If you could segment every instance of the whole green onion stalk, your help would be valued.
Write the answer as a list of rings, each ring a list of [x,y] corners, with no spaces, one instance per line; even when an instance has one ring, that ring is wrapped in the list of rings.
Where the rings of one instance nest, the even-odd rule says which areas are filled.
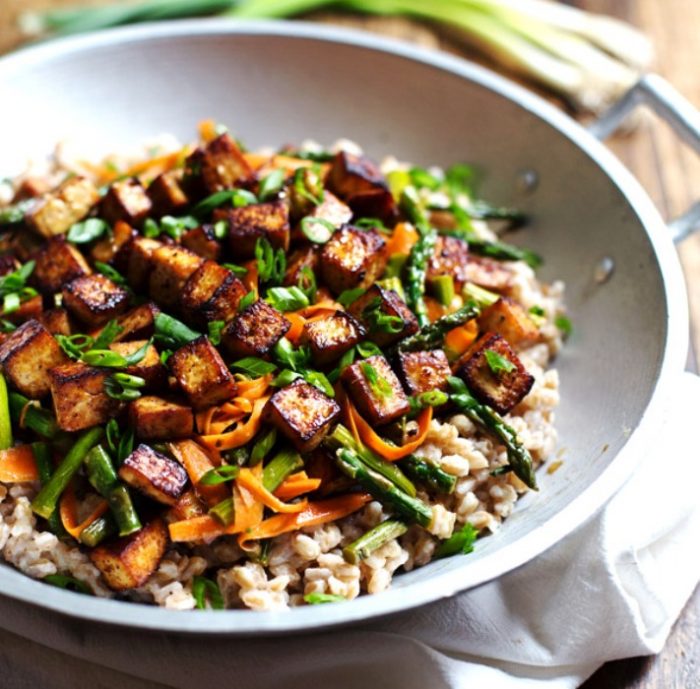
[[[136,22],[216,14],[237,18],[286,18],[321,9],[333,9],[388,16],[402,15],[443,25],[453,30],[492,59],[564,96],[571,104],[582,109],[598,112],[620,97],[651,64],[653,52],[650,42],[643,34],[623,21],[574,8],[552,0],[198,0],[143,0],[126,4],[120,2],[100,7],[78,7],[20,15],[20,25],[26,34],[34,36],[70,34]]]

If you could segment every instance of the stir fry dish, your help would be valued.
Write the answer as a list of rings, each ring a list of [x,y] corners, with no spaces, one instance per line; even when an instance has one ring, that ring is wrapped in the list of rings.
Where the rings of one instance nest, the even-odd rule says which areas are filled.
[[[563,285],[539,283],[533,271],[541,259],[532,252],[501,240],[497,232],[523,223],[521,213],[476,199],[472,167],[420,168],[389,158],[379,165],[347,141],[328,151],[313,144],[250,152],[226,130],[205,120],[197,143],[167,151],[155,147],[137,159],[113,156],[98,164],[56,156],[40,173],[31,170],[7,183],[0,211],[0,549],[4,560],[31,576],[70,590],[181,609],[230,608],[274,609],[346,600],[387,589],[394,573],[471,551],[478,536],[498,529],[522,493],[538,489],[535,470],[554,450],[558,377],[548,366],[569,326],[562,308]]]

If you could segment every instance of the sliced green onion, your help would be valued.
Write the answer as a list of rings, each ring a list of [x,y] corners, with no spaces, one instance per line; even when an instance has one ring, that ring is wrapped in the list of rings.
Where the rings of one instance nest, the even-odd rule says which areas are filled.
[[[344,291],[338,296],[337,300],[342,306],[347,307],[366,292],[366,289],[360,287],[358,288],[349,289]]]
[[[77,244],[83,244],[88,243],[97,239],[106,233],[110,231],[110,227],[107,222],[99,218],[89,218],[87,220],[73,224],[68,231],[66,238],[69,242]]]
[[[160,311],[154,318],[155,339],[166,346],[174,348],[178,348],[200,337],[201,333],[193,330],[180,321]]]
[[[275,445],[277,438],[277,430],[273,427],[258,439],[253,446],[250,456],[249,462],[252,467],[262,461],[269,453]]]
[[[99,350],[97,349],[92,349],[83,353],[81,359],[88,365],[93,366],[115,368],[123,368],[127,366],[127,362],[124,356],[118,353],[108,349]]]
[[[106,263],[99,261],[95,261],[94,265],[96,270],[103,275],[111,280],[116,284],[120,286],[127,286],[127,281],[124,276],[111,266]]]
[[[440,275],[430,279],[430,285],[433,293],[437,300],[444,306],[449,306],[452,302],[455,296],[455,292],[454,279],[452,275]]]
[[[346,561],[352,564],[357,564],[363,560],[367,559],[374,551],[393,540],[404,534],[408,529],[407,525],[402,522],[393,520],[386,520],[368,531],[352,543],[343,548],[343,556]]]
[[[221,338],[223,330],[226,325],[225,321],[221,320],[213,321],[208,323],[208,337],[213,345],[218,346],[221,342]]]
[[[238,466],[232,465],[222,465],[222,466],[214,468],[203,474],[198,483],[203,486],[212,486],[217,485],[235,480],[238,476],[240,470]]]
[[[233,523],[235,519],[235,510],[233,497],[229,497],[221,501],[209,509],[208,513],[223,525],[227,526]]]
[[[442,542],[437,548],[435,552],[435,557],[438,558],[446,557],[458,554],[467,554],[472,552],[474,548],[474,544],[478,536],[478,531],[472,524],[467,524],[456,532],[448,539]]]
[[[249,376],[255,378],[263,376],[273,372],[277,369],[277,365],[256,357],[245,357],[231,364],[230,368],[234,370],[240,371]]]
[[[331,237],[334,233],[336,228],[331,222],[323,218],[308,216],[301,219],[300,227],[303,234],[312,242],[318,244],[325,244]]]
[[[9,449],[13,444],[10,408],[7,386],[4,376],[0,372],[0,450]]]
[[[106,324],[94,340],[93,347],[96,349],[107,349],[117,336],[123,331],[123,327],[120,326],[114,318]]]
[[[292,449],[284,449],[275,455],[263,469],[263,485],[268,491],[273,492],[282,484],[287,477],[303,468],[304,464],[303,460],[300,454]]]
[[[343,602],[347,600],[344,596],[337,594],[332,594],[317,592],[312,592],[314,593],[305,594],[303,598],[306,603],[312,605]]]
[[[291,287],[272,287],[268,289],[265,301],[280,311],[284,312],[295,311],[309,306],[309,300],[305,293],[298,287],[293,286]]]
[[[42,580],[45,583],[55,587],[86,595],[93,595],[91,590],[87,584],[83,581],[68,575],[58,574],[44,576]]]
[[[207,197],[198,203],[192,210],[192,214],[199,218],[208,215],[215,209],[227,203],[231,203],[232,206],[239,207],[257,203],[258,199],[254,194],[246,190],[240,189],[232,189],[217,192]]]
[[[491,371],[497,376],[501,376],[509,373],[516,369],[516,365],[495,351],[487,348],[484,353],[486,361]]]
[[[259,186],[258,195],[261,201],[265,201],[278,195],[282,188],[285,180],[285,173],[284,169],[280,168],[271,172],[262,179]]]
[[[207,600],[212,610],[223,610],[225,606],[224,598],[218,585],[213,581],[201,576],[194,576],[192,583],[192,594],[195,599],[195,605],[196,609],[204,610],[207,606]]]

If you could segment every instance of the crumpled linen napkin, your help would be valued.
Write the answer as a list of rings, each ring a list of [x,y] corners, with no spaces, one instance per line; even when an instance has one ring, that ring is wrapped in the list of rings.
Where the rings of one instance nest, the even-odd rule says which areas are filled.
[[[700,503],[696,497],[700,478],[700,450],[689,442],[686,429],[697,426],[696,412],[700,398],[700,377],[680,375],[672,407],[659,422],[658,447],[652,446],[633,477],[596,517],[534,561],[480,588],[418,610],[362,626],[297,637],[253,640],[176,637],[86,624],[0,598],[0,685],[5,689],[73,689],[77,687],[148,689],[212,687],[309,689],[319,687],[334,689],[413,689],[574,689],[607,660],[659,652],[671,627],[700,578],[700,562],[696,550],[700,535]]]

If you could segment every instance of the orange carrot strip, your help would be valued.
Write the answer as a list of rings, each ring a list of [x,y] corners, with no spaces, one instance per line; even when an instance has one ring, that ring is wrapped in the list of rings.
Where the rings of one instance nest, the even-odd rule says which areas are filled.
[[[243,156],[249,166],[255,170],[257,170],[267,163],[271,161],[271,156],[252,152],[244,152]]]
[[[305,527],[328,523],[342,518],[358,510],[372,499],[371,495],[364,493],[354,493],[335,497],[324,501],[309,502],[303,511],[293,514],[279,514],[265,520],[258,525],[241,534],[239,538],[239,544],[243,544],[247,541],[273,537]]]
[[[224,484],[208,486],[200,484],[201,478],[209,471],[215,468],[215,464],[200,446],[192,440],[184,440],[170,443],[169,447],[175,458],[183,465],[198,496],[210,507],[225,499],[229,496],[229,491]]]
[[[203,120],[198,123],[198,131],[199,135],[203,142],[207,143],[211,141],[217,137],[216,127],[216,123],[213,119],[210,118]]]
[[[39,479],[39,476],[33,452],[31,445],[20,445],[0,451],[0,482],[9,483],[13,483],[35,481]]]
[[[215,407],[210,407],[203,411],[197,412],[195,416],[196,426],[199,433],[206,434],[210,434],[211,432],[210,428],[216,409]]]
[[[304,326],[307,319],[298,312],[289,312],[284,315],[291,324],[291,328],[286,332],[286,338],[291,341],[294,345],[298,344],[303,332]]]
[[[396,446],[389,443],[376,433],[369,423],[360,415],[350,400],[346,397],[344,402],[346,410],[346,414],[353,422],[363,443],[386,460],[395,461],[407,456],[412,453],[423,444],[428,433],[433,413],[432,407],[425,407],[418,416],[418,434],[413,440],[401,446]]]
[[[303,471],[290,476],[274,491],[274,495],[281,500],[288,501],[306,493],[308,493],[318,489],[323,481],[319,478],[309,478]]]
[[[262,396],[266,391],[273,377],[271,374],[268,374],[252,380],[244,380],[238,381],[237,388],[238,395],[234,401],[238,399],[238,397],[244,397],[250,400],[254,400]]]
[[[178,542],[210,541],[217,537],[226,534],[226,527],[222,526],[221,522],[208,515],[204,515],[170,523],[168,527],[171,541]]]
[[[401,254],[406,255],[410,254],[411,249],[418,239],[418,232],[410,223],[398,223],[394,229],[393,233],[387,243],[387,255]]]
[[[292,504],[283,502],[272,493],[265,488],[261,480],[254,475],[250,469],[242,467],[236,480],[236,483],[239,488],[245,488],[258,501],[276,512],[281,513],[288,514],[300,512],[306,507],[306,501]]]
[[[455,358],[463,354],[475,340],[478,334],[478,326],[476,321],[472,320],[461,326],[455,328],[447,333],[444,341],[446,350]]]
[[[244,445],[252,439],[259,430],[262,424],[262,412],[270,396],[264,396],[255,401],[252,412],[249,418],[245,423],[239,424],[236,428],[231,431],[224,433],[200,436],[200,440],[205,446],[214,451],[223,451],[233,449]]]
[[[430,321],[433,322],[437,320],[446,314],[446,308],[436,300],[430,297],[425,297],[424,300],[427,310],[427,314]]]
[[[78,540],[83,530],[91,524],[97,519],[104,515],[108,508],[108,502],[102,498],[93,511],[82,522],[78,523],[77,510],[77,501],[73,487],[69,485],[62,495],[59,505],[59,514],[63,525],[67,532],[74,538]]]

